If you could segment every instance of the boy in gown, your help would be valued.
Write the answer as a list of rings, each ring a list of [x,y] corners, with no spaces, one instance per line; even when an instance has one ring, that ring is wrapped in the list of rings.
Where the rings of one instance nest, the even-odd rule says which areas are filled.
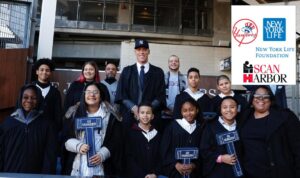
[[[50,83],[50,79],[51,75],[55,68],[54,64],[51,59],[43,58],[45,59],[40,59],[35,63],[34,68],[35,71],[37,76],[37,80],[33,82],[41,91],[44,99],[43,102],[43,107],[44,113],[43,113],[45,117],[54,122],[57,130],[57,133],[61,130],[62,126],[62,107],[61,96],[59,90]]]
[[[192,98],[193,99],[198,103],[198,106],[201,110],[199,112],[200,117],[202,117],[202,112],[210,112],[212,111],[211,100],[207,94],[205,94],[199,90],[200,82],[200,73],[198,69],[194,68],[190,68],[187,73],[187,77],[188,87],[181,93],[176,96],[174,107],[173,116],[174,119],[182,118],[182,116],[180,106],[181,106],[183,101],[184,101],[188,98]]]
[[[139,120],[138,124],[134,124],[129,130],[127,139],[126,140],[126,163],[127,169],[126,167],[128,177],[149,178],[155,178],[159,175],[160,171],[160,165],[161,161],[159,149],[161,137],[160,133],[151,125],[151,121],[153,120],[154,116],[152,110],[151,105],[147,103],[141,103],[138,108]]]

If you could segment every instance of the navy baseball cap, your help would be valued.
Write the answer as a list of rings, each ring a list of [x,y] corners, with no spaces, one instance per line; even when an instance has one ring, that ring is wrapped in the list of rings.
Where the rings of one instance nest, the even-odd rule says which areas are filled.
[[[135,42],[135,49],[142,47],[147,48],[145,49],[149,49],[149,46],[147,40],[140,39],[136,39]]]

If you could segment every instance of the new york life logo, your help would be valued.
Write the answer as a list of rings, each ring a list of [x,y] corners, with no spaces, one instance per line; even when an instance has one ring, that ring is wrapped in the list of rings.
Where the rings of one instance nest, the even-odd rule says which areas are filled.
[[[284,18],[263,18],[263,41],[286,41],[286,19]]]
[[[281,73],[280,64],[250,64],[249,61],[245,61],[245,62],[243,65],[243,83],[287,83],[287,75]]]

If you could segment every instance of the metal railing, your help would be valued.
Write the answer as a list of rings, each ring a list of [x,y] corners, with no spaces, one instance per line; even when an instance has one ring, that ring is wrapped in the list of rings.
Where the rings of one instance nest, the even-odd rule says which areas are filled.
[[[11,2],[3,1],[4,2],[0,2],[0,48],[26,48],[28,43],[28,34],[29,8],[29,4],[23,3],[19,3],[16,1]]]

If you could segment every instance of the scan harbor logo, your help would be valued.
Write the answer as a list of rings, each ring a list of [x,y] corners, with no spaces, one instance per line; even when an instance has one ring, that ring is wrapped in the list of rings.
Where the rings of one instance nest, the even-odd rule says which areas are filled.
[[[245,61],[245,62],[243,65],[243,82],[246,83],[287,83],[287,75],[282,73],[281,72],[280,64],[250,64],[249,61]]]

